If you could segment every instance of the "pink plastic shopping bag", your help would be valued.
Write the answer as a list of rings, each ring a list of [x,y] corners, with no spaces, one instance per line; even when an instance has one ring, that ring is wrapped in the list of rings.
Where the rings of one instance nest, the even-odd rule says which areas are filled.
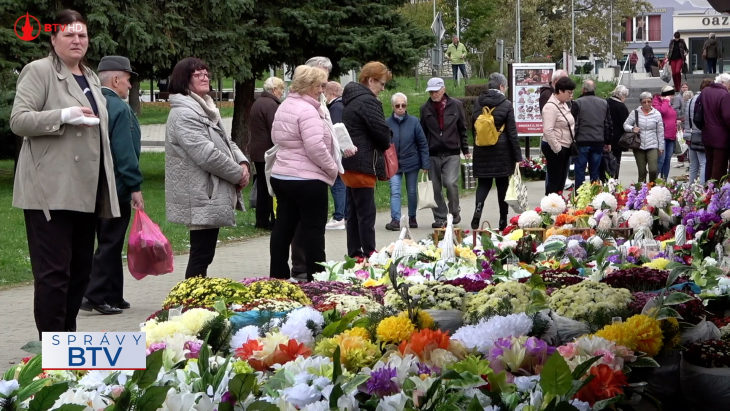
[[[139,280],[148,275],[159,275],[173,272],[173,253],[170,243],[161,231],[158,225],[153,222],[144,211],[136,210],[129,237],[128,252],[128,264],[129,270],[133,277]]]

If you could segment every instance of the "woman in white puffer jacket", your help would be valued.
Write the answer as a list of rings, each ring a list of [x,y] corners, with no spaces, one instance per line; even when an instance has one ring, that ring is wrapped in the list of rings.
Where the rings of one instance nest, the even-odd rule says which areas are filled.
[[[624,130],[627,132],[635,132],[640,134],[641,140],[641,148],[633,150],[639,172],[638,182],[645,182],[648,168],[649,182],[654,182],[658,174],[658,156],[663,154],[664,144],[664,126],[661,113],[652,106],[652,97],[651,93],[645,92],[640,95],[641,106],[630,113],[624,124]]]

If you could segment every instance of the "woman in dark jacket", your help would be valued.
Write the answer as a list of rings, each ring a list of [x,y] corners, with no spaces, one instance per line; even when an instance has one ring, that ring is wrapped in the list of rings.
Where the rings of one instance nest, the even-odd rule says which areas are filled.
[[[386,120],[393,133],[393,143],[396,148],[399,166],[399,172],[390,179],[390,201],[392,221],[386,225],[386,230],[399,231],[401,215],[401,186],[404,175],[405,177],[408,202],[409,228],[418,228],[416,217],[417,207],[417,185],[419,170],[427,171],[430,167],[430,160],[428,148],[428,143],[418,118],[408,115],[407,110],[407,96],[402,93],[395,93],[390,100],[393,107],[393,115]]]
[[[624,104],[629,95],[629,90],[626,86],[620,85],[614,89],[611,97],[607,99],[609,110],[611,117],[614,130],[611,145],[611,150],[616,160],[616,172],[613,178],[618,178],[620,167],[622,154],[625,150],[618,143],[624,132],[623,126],[629,114],[628,107]]]
[[[343,94],[343,121],[357,150],[356,154],[342,161],[345,172],[341,177],[347,189],[348,219],[346,225],[348,254],[351,258],[368,257],[376,251],[375,232],[376,209],[374,195],[374,191],[377,180],[376,155],[379,159],[378,166],[383,166],[382,153],[390,147],[392,133],[385,120],[382,104],[376,97],[384,89],[385,83],[391,79],[392,75],[385,65],[379,62],[369,62],[362,69],[359,76],[359,82],[351,82],[345,88]]]
[[[275,220],[273,206],[273,199],[268,193],[268,188],[264,174],[265,165],[264,156],[266,151],[273,147],[271,132],[275,114],[280,104],[280,100],[287,85],[279,78],[270,76],[264,83],[263,87],[264,91],[252,106],[248,123],[250,136],[249,148],[251,159],[254,163],[257,172],[256,181],[257,198],[256,203],[256,220],[255,227],[272,231]]]
[[[516,164],[522,160],[515,121],[514,110],[512,104],[504,95],[508,83],[504,75],[497,73],[492,73],[488,84],[489,90],[480,95],[474,107],[472,118],[472,126],[483,112],[483,108],[493,109],[492,113],[496,129],[501,131],[497,143],[491,146],[474,146],[473,157],[473,167],[474,177],[478,179],[478,184],[476,196],[476,208],[471,224],[472,229],[478,229],[484,204],[494,182],[497,187],[500,217],[498,229],[503,230],[507,227],[508,204],[504,201],[509,184],[509,179],[515,171]]]

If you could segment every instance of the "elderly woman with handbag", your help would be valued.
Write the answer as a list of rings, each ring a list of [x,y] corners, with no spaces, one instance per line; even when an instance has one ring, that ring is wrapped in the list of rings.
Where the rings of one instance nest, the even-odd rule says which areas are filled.
[[[235,210],[244,211],[240,190],[249,183],[249,162],[241,151],[225,132],[219,111],[211,97],[206,94],[210,91],[210,77],[207,65],[199,59],[190,57],[179,61],[173,69],[169,86],[171,108],[166,128],[165,162],[166,166],[165,191],[167,220],[173,223],[186,225],[190,231],[190,253],[185,278],[207,275],[207,271],[214,258],[218,235],[221,227],[236,226]]]
[[[120,217],[111,150],[108,134],[108,114],[99,79],[84,61],[89,42],[85,18],[74,10],[63,10],[57,14],[53,23],[60,25],[74,25],[75,29],[60,31],[50,36],[50,55],[25,65],[18,78],[15,98],[9,122],[11,130],[23,139],[17,165],[13,190],[13,206],[23,210],[34,285],[34,316],[40,339],[43,332],[76,332],[76,320],[91,273],[98,217],[107,218]]]
[[[639,96],[641,107],[630,113],[624,124],[624,129],[626,133],[622,139],[622,146],[625,140],[638,136],[635,140],[639,144],[626,144],[625,147],[632,149],[638,168],[638,182],[645,182],[647,175],[647,168],[648,166],[649,182],[653,182],[656,180],[658,171],[658,156],[664,154],[664,125],[661,114],[652,105],[652,95],[648,92],[644,92]]]

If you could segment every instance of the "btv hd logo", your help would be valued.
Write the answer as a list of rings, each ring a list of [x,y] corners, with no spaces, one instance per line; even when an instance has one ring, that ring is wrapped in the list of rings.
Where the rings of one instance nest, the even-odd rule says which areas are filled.
[[[44,332],[42,344],[42,370],[146,370],[146,338],[145,333],[137,332],[116,333],[108,332]]]
[[[41,31],[52,33],[56,33],[64,31],[75,32],[80,32],[84,29],[82,23],[64,24],[41,24],[37,18],[27,12],[26,15],[21,16],[15,21],[14,28],[14,32],[19,39],[25,41],[32,41],[40,36]]]

